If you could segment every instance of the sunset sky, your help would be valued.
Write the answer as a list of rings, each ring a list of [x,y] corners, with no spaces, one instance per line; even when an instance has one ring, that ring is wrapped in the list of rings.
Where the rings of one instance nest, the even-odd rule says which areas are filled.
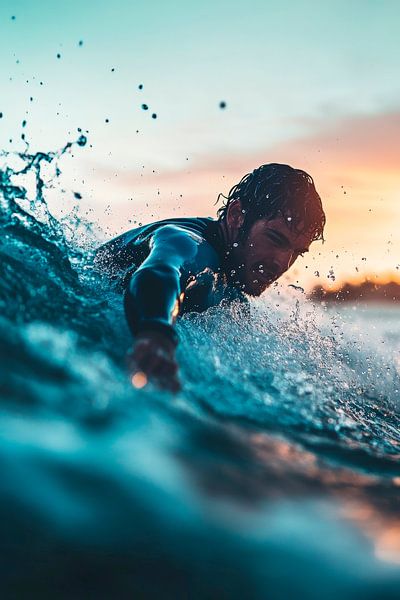
[[[325,281],[332,267],[337,279],[358,277],[367,274],[400,278],[400,44],[399,40],[400,2],[394,1],[351,0],[270,2],[263,0],[244,2],[209,0],[198,2],[158,0],[151,3],[131,1],[54,1],[2,0],[0,8],[0,113],[0,148],[22,150],[21,134],[24,130],[33,150],[53,150],[79,135],[77,129],[87,130],[90,147],[80,148],[60,163],[64,173],[63,187],[72,191],[61,199],[67,207],[74,190],[82,193],[82,210],[100,223],[108,236],[147,221],[173,215],[214,216],[217,193],[226,192],[246,173],[266,162],[284,162],[310,172],[325,205],[328,220],[325,244],[315,243],[313,252],[291,274],[291,279],[307,286]]]

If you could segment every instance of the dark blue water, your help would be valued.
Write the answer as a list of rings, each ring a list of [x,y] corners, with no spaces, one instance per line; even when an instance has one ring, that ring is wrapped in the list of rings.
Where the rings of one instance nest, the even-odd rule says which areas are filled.
[[[1,596],[7,598],[368,598],[397,598],[400,581],[400,471],[399,467],[400,313],[398,308],[364,307],[329,310],[310,304],[299,291],[279,289],[254,302],[250,321],[244,318],[239,307],[215,308],[201,315],[188,315],[178,323],[182,392],[175,397],[151,388],[133,390],[126,376],[123,359],[131,341],[123,316],[120,296],[91,268],[91,250],[99,242],[90,225],[75,215],[58,219],[51,215],[46,198],[47,188],[56,186],[62,154],[71,150],[70,144],[57,153],[2,155],[0,231],[0,379],[1,401],[0,439],[1,489]]]

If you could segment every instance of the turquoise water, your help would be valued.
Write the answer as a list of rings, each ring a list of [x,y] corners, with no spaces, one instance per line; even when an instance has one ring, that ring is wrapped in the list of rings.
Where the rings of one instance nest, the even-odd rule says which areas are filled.
[[[75,216],[57,220],[48,209],[46,196],[49,185],[56,186],[58,153],[30,156],[26,153],[19,156],[2,154],[0,228],[0,279],[1,417],[0,424],[2,597],[128,598],[396,598],[400,581],[400,473],[399,466],[400,312],[398,307],[374,306],[327,308],[309,303],[299,291],[281,288],[252,303],[250,320],[244,318],[239,305],[187,316],[178,323],[182,392],[175,397],[151,388],[133,390],[125,374],[124,355],[131,342],[122,311],[121,298],[90,266],[91,249],[98,243],[92,227]],[[33,194],[29,194],[24,178],[33,176]]]

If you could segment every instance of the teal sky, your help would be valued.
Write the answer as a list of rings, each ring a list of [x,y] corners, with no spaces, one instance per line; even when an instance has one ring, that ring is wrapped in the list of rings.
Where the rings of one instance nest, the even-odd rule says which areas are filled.
[[[88,132],[89,145],[64,162],[63,171],[71,186],[79,190],[110,232],[126,229],[128,213],[143,221],[175,214],[215,214],[213,203],[219,191],[226,192],[243,175],[263,162],[288,162],[310,171],[316,180],[328,212],[328,251],[336,257],[338,243],[359,258],[376,246],[374,269],[378,270],[385,259],[392,271],[398,267],[387,254],[387,239],[399,238],[392,223],[398,222],[400,107],[400,2],[384,0],[278,1],[257,0],[241,1],[205,0],[201,2],[157,0],[152,2],[85,0],[0,0],[0,148],[24,149],[20,136],[23,131],[34,150],[54,150],[77,136],[77,127]],[[364,223],[357,233],[352,251],[343,217],[348,222]],[[364,225],[379,209],[379,227],[367,228],[375,237],[367,238]],[[325,256],[326,272],[332,265],[331,256]],[[149,106],[148,112],[141,109],[142,102]],[[343,197],[343,184],[350,189]],[[104,216],[104,205],[112,206]],[[227,108],[218,107],[223,100]]]
[[[335,119],[341,116],[387,111],[397,106],[400,94],[399,45],[400,3],[385,1],[253,1],[248,2],[204,0],[200,3],[162,0],[149,3],[117,0],[113,2],[93,1],[2,0],[0,9],[1,29],[0,42],[1,104],[0,141],[3,148],[7,146],[9,137],[17,139],[21,121],[27,117],[27,133],[34,146],[62,146],[69,132],[81,127],[90,131],[93,159],[110,162],[109,151],[116,162],[152,160],[155,166],[173,167],[182,164],[187,155],[206,156],[223,152],[244,152],[303,133],[323,120]],[[218,109],[221,99],[227,102],[226,110]],[[149,111],[140,110],[141,103],[149,104]],[[157,121],[150,118],[153,111],[157,113]]]

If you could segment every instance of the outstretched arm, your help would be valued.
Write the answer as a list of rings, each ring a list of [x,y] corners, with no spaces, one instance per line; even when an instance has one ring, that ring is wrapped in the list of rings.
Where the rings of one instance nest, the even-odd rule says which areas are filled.
[[[136,379],[141,384],[150,378],[155,380],[166,388],[177,389],[179,384],[176,376],[177,368],[175,360],[175,350],[177,338],[173,325],[179,311],[185,279],[185,265],[192,261],[196,256],[201,239],[190,232],[173,225],[167,225],[154,232],[150,254],[132,276],[126,291],[124,299],[126,317],[131,330],[136,339],[133,349],[129,357],[129,365],[135,384],[135,373],[140,372],[145,379]]]

